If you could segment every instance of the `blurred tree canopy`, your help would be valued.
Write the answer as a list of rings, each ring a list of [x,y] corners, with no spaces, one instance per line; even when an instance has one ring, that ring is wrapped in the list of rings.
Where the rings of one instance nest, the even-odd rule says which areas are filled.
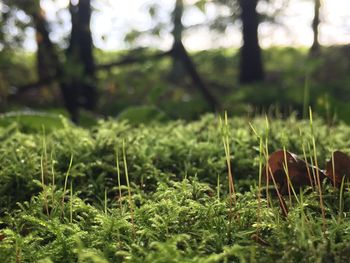
[[[50,29],[46,19],[44,10],[41,8],[39,0],[32,1],[18,0],[13,1],[5,0],[2,15],[4,18],[1,28],[4,36],[9,34],[6,33],[7,27],[11,26],[11,20],[20,21],[15,23],[22,31],[28,27],[33,27],[36,33],[37,53],[37,63],[38,85],[52,82],[54,80],[58,81],[64,103],[74,122],[78,122],[79,118],[79,107],[83,107],[92,111],[96,105],[97,96],[95,78],[95,64],[93,54],[93,45],[90,27],[91,13],[91,0],[69,1],[69,9],[71,17],[71,30],[68,47],[63,56],[62,51],[60,57],[57,49],[50,39]],[[13,39],[4,38],[4,44],[3,48],[12,50],[14,45],[23,45],[23,39],[16,38],[16,34]],[[27,19],[22,19],[18,14],[24,13]],[[24,35],[22,32],[18,35]]]
[[[338,74],[334,73],[332,83],[323,79],[323,83],[333,87],[333,90],[325,88],[318,88],[319,97],[310,98],[307,94],[313,91],[322,75],[318,72],[325,71],[329,76],[332,71],[325,70],[319,55],[321,49],[318,39],[322,5],[321,0],[312,0],[314,5],[312,17],[313,21],[309,26],[313,33],[313,43],[309,51],[313,58],[304,58],[302,49],[299,56],[288,49],[285,54],[267,52],[261,49],[258,28],[263,23],[282,23],[278,18],[289,5],[290,0],[172,0],[173,5],[168,14],[168,20],[161,19],[161,4],[157,1],[148,1],[145,7],[153,21],[146,31],[133,28],[123,38],[130,50],[117,53],[106,53],[95,48],[92,39],[91,19],[93,12],[102,12],[93,8],[97,1],[89,0],[71,0],[64,10],[69,16],[70,29],[69,34],[53,41],[52,34],[62,25],[58,22],[53,26],[39,0],[32,1],[20,0],[3,0],[0,6],[0,100],[2,110],[6,110],[10,99],[20,103],[32,98],[39,102],[42,98],[51,97],[51,103],[57,106],[63,104],[74,122],[79,122],[79,108],[94,111],[97,107],[100,113],[118,113],[127,106],[140,103],[149,103],[165,110],[172,116],[184,116],[180,113],[193,109],[196,114],[225,108],[229,105],[238,112],[248,107],[241,105],[247,103],[259,107],[266,107],[278,100],[283,105],[289,105],[298,110],[304,106],[306,102],[327,105],[338,100],[338,94],[344,94],[348,81],[343,75],[337,84],[334,78]],[[193,32],[202,28],[208,29],[212,34],[224,35],[233,26],[241,29],[242,43],[238,53],[225,50],[203,51],[195,54],[188,52],[184,38]],[[156,50],[145,47],[142,40],[146,36],[162,39],[165,31],[173,40],[168,50]],[[205,17],[201,23],[193,24],[184,23],[187,11],[195,9]],[[34,56],[25,51],[27,34],[34,31],[37,49]],[[341,62],[337,70],[340,74],[346,66],[346,62]],[[290,70],[290,75],[282,71],[282,62],[287,64],[283,70]],[[96,101],[99,93],[101,98],[100,102]],[[290,94],[286,87],[292,87]],[[282,56],[289,59],[283,62]],[[297,90],[301,91],[302,96],[297,94]],[[101,5],[106,2],[97,2]]]

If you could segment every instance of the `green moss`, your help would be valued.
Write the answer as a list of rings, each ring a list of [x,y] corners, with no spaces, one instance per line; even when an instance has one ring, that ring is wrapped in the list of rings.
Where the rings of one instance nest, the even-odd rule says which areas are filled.
[[[195,122],[173,121],[133,125],[124,120],[111,119],[99,122],[90,129],[76,127],[64,118],[59,119],[60,126],[50,126],[43,135],[42,129],[28,129],[18,123],[0,127],[0,247],[0,262],[7,262],[84,262],[294,262],[347,261],[350,228],[347,218],[350,214],[350,193],[346,184],[341,203],[339,191],[327,186],[324,190],[324,200],[326,208],[326,219],[324,227],[317,194],[307,191],[290,205],[288,218],[283,218],[277,200],[272,199],[269,206],[264,196],[259,206],[257,195],[257,182],[259,167],[259,143],[249,124],[262,136],[267,128],[265,118],[233,118],[228,120],[228,131],[231,153],[231,163],[237,191],[237,204],[233,209],[233,218],[230,224],[226,160],[218,117],[207,115]],[[300,121],[292,117],[285,120],[271,119],[269,125],[269,152],[285,147],[289,150],[301,155],[303,145],[311,142],[310,126],[308,121]],[[334,148],[349,152],[350,127],[340,123],[331,127],[316,119],[313,124],[320,166],[324,167],[324,162]],[[126,157],[131,186],[131,200],[129,200],[125,179],[122,149],[123,140],[126,146]],[[116,162],[118,152],[122,184],[118,185]],[[67,192],[63,192],[65,177],[67,177]],[[67,176],[71,155],[74,160]]]

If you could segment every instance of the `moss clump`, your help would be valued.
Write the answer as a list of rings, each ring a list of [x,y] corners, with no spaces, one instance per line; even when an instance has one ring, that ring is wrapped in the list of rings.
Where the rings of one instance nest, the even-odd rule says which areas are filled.
[[[218,118],[208,114],[197,121],[188,123],[181,121],[135,125],[119,120],[101,121],[90,129],[79,128],[63,119],[61,127],[47,128],[45,133],[40,129],[23,129],[15,123],[0,129],[0,262],[43,262],[203,262],[243,261],[270,262],[281,261],[285,262],[346,261],[349,256],[348,248],[350,227],[346,219],[350,214],[350,195],[347,184],[341,193],[328,186],[324,187],[324,198],[326,213],[325,225],[322,218],[317,195],[307,189],[291,204],[287,203],[290,212],[287,218],[283,218],[276,200],[263,198],[258,203],[259,143],[249,124],[262,135],[266,130],[265,118],[234,118],[228,120],[231,161],[237,192],[237,204],[232,211],[233,218],[230,224],[226,160]],[[289,150],[301,154],[303,145],[308,151],[311,135],[309,122],[290,118],[286,120],[270,119],[268,146],[270,152],[284,146]],[[313,124],[320,167],[324,166],[322,162],[335,148],[349,153],[350,128],[342,123],[330,128],[317,119]],[[131,187],[126,187],[122,149],[123,140],[126,146],[125,154]],[[120,167],[120,186],[116,164],[118,154]],[[127,198],[129,189],[132,199]],[[70,158],[74,161],[69,168]]]

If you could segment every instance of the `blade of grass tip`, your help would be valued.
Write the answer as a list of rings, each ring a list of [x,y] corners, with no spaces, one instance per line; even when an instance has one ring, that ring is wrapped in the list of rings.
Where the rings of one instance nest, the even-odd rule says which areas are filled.
[[[344,207],[343,198],[344,190],[345,180],[345,176],[343,176],[340,189],[339,204],[339,209],[338,222],[338,224],[343,216],[343,211]]]
[[[321,211],[323,220],[323,224],[324,228],[326,227],[325,216],[325,211],[324,207],[322,189],[320,179],[318,162],[317,159],[317,155],[315,139],[314,135],[313,124],[312,110],[311,107],[309,108],[310,124],[312,139],[313,147],[314,159],[316,170],[316,176],[318,187],[319,192],[319,196]]]
[[[44,165],[44,171],[46,175],[47,161],[47,151],[46,136],[45,127],[46,126],[42,125],[43,135],[43,146],[44,162],[45,160]]]
[[[270,130],[269,120],[267,115],[265,113],[265,118],[266,130],[265,128],[266,135],[266,139],[268,139]]]
[[[67,187],[68,179],[72,165],[73,161],[73,155],[71,155],[70,162],[65,176],[64,187],[62,195],[61,206],[61,211],[63,215],[63,210],[65,194],[67,190]]]
[[[129,178],[128,173],[127,163],[125,149],[125,142],[123,139],[122,146],[123,154],[123,158],[125,173],[126,179],[128,191],[129,202],[130,210],[131,221],[132,227],[133,237],[135,240],[136,235],[136,231],[134,221],[134,213],[132,201],[131,190],[129,182]]]
[[[260,136],[254,127],[251,122],[248,122],[249,125],[253,132],[257,137],[259,140]]]
[[[41,180],[43,192],[44,198],[44,204],[47,215],[48,217],[49,215],[48,203],[47,196],[46,187],[44,177],[44,172],[43,161],[43,157],[42,154],[40,159],[41,173]]]
[[[119,198],[119,202],[121,213],[123,213],[122,200],[121,182],[120,168],[119,163],[119,158],[118,149],[116,149],[116,160],[117,174],[118,184]]]
[[[309,120],[311,132],[311,135],[314,136],[313,125],[313,115],[311,107],[309,107]]]
[[[307,110],[309,106],[309,77],[307,73],[306,72],[305,79],[304,87],[303,104],[303,119],[306,119],[307,117]]]
[[[222,130],[223,128],[223,123],[222,118],[223,117],[219,116],[219,129]]]

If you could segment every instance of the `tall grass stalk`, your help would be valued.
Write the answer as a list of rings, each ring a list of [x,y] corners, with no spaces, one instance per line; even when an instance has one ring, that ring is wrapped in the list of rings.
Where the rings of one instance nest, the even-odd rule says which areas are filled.
[[[127,163],[125,149],[125,142],[123,139],[122,145],[123,155],[123,159],[125,174],[128,191],[128,193],[130,212],[131,220],[133,237],[135,240],[136,234],[136,230],[134,220],[134,210],[132,201],[131,190],[128,173]]]
[[[310,92],[309,77],[308,72],[305,76],[304,90],[303,99],[303,118],[306,119],[307,117],[307,111],[309,107],[310,101]]]
[[[271,170],[269,166],[269,151],[268,147],[269,131],[269,123],[267,115],[265,115],[265,139],[264,148],[264,152],[266,163],[266,168],[265,172],[266,176],[266,196],[267,200],[271,200],[267,197],[269,197],[269,177],[268,175],[270,171],[268,170]],[[269,203],[272,208],[272,202],[269,202]]]
[[[52,150],[50,155],[51,161],[51,172],[52,176],[51,181],[51,192],[52,204],[54,204],[55,196],[54,197],[55,191],[55,171],[54,164],[53,153]]]
[[[288,209],[287,208],[284,200],[281,194],[280,195],[279,187],[276,182],[270,166],[269,163],[269,151],[268,146],[269,142],[268,138],[269,138],[270,127],[268,117],[269,116],[265,115],[265,139],[264,152],[266,163],[266,173],[267,177],[266,184],[266,196],[267,200],[272,200],[270,199],[269,198],[269,193],[268,189],[269,185],[269,173],[271,176],[271,178],[279,200],[280,206],[282,210],[284,216],[287,217],[288,213]],[[270,202],[271,208],[272,206],[272,202]]]
[[[307,173],[309,179],[310,185],[313,191],[314,191],[314,187],[313,182],[311,175],[310,169],[309,167],[309,163],[308,163],[305,149],[304,140],[302,142],[302,148],[304,161],[306,165]],[[299,132],[301,138],[302,136],[302,132],[300,128],[299,127]]]
[[[234,187],[232,172],[231,167],[231,163],[230,146],[228,133],[229,129],[227,117],[227,112],[225,112],[224,117],[224,123],[221,118],[220,116],[220,125],[222,132],[222,139],[224,147],[226,161],[228,173],[229,197],[229,214],[228,216],[229,220],[228,231],[230,234],[233,214],[233,205],[237,206],[236,205],[236,195]]]
[[[43,152],[40,159],[41,177],[41,181],[43,190],[44,200],[44,204],[47,215],[48,216],[49,216],[48,201],[48,200],[45,181],[47,165],[47,150],[46,139],[45,128],[46,127],[42,126],[43,136],[42,146],[43,148]]]
[[[285,172],[287,180],[288,186],[288,190],[290,205],[292,205],[292,201],[291,192],[291,190],[297,202],[299,203],[299,200],[297,195],[295,191],[295,189],[292,183],[289,172],[287,157],[285,146],[283,147],[284,155],[284,161],[283,168]]]
[[[260,230],[261,214],[261,199],[262,195],[261,191],[262,187],[262,178],[263,166],[264,150],[263,139],[258,133],[252,124],[249,122],[250,127],[255,135],[257,136],[259,143],[259,168],[258,187],[258,194],[257,198],[258,198],[257,217],[258,228],[257,229],[258,235]]]
[[[45,186],[44,171],[43,158],[42,154],[40,159],[41,171],[41,182],[43,191],[44,199],[44,204],[47,215],[48,216],[49,216],[48,201],[47,197],[46,184]]]
[[[118,197],[121,213],[123,213],[122,198],[121,181],[120,169],[119,162],[119,158],[118,149],[116,149],[116,161],[117,175],[118,185],[119,199]]]
[[[322,214],[323,224],[324,228],[326,226],[325,217],[325,211],[323,199],[322,189],[320,179],[319,168],[318,164],[316,146],[314,132],[313,127],[313,123],[312,110],[310,106],[309,110],[310,122],[310,126],[312,139],[313,149],[314,159],[316,170],[316,177],[318,186],[319,196],[320,205]]]
[[[71,155],[70,162],[65,176],[64,187],[62,195],[61,205],[61,209],[62,215],[64,210],[64,208],[63,210],[64,206],[64,200],[67,189],[68,178],[69,176],[73,161],[73,155]]]
[[[231,164],[231,154],[229,138],[228,134],[229,128],[227,114],[227,112],[225,112],[225,127],[226,133],[223,139],[226,157],[227,167],[228,169],[229,185],[231,189],[231,192],[233,199],[235,207],[237,203],[235,188],[234,185],[234,181],[232,173]]]

